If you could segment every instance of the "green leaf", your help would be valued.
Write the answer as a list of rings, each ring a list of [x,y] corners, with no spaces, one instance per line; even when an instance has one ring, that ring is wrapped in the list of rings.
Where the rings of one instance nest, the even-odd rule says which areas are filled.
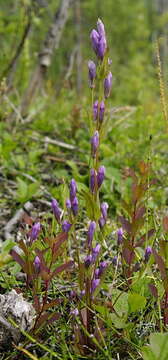
[[[137,293],[130,293],[128,297],[129,311],[130,312],[135,312],[141,310],[145,307],[146,303],[146,298],[143,296]]]
[[[168,334],[166,333],[154,333],[150,335],[150,345],[148,346],[143,347],[142,350],[143,359],[146,360],[167,360],[168,358]]]
[[[110,315],[110,318],[115,327],[119,329],[125,328],[127,326],[126,321],[127,321],[127,317],[119,317],[114,313]]]
[[[112,299],[114,307],[115,310],[120,317],[122,317],[128,314],[129,307],[128,306],[128,294],[117,289],[114,289],[112,295]]]

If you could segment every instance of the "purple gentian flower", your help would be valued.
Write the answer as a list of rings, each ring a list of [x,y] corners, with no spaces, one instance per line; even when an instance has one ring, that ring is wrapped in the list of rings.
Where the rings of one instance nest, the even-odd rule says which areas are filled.
[[[31,242],[35,241],[37,238],[41,228],[41,224],[38,222],[39,223],[35,223],[32,227],[30,235],[30,238]]]
[[[94,234],[96,228],[96,224],[95,221],[91,221],[89,225],[89,227],[87,235],[87,239],[88,247],[91,248],[92,244],[92,242]]]
[[[90,83],[90,87],[93,88],[93,82],[96,76],[96,66],[94,62],[90,60],[88,62],[89,78]]]
[[[105,79],[104,82],[104,94],[105,98],[108,98],[109,97],[112,85],[112,74],[110,71],[108,75]]]
[[[59,223],[60,223],[61,209],[59,207],[58,203],[56,199],[52,199],[52,201],[51,206],[55,217],[58,222]]]
[[[68,211],[71,209],[71,203],[70,199],[67,199],[66,202],[66,207]]]
[[[123,239],[123,229],[121,228],[120,227],[117,231],[117,244],[118,246],[122,243]]]
[[[72,224],[71,224],[67,221],[65,220],[62,224],[62,231],[65,232],[69,232],[70,228],[71,228]]]
[[[100,59],[103,60],[103,56],[104,57],[107,46],[106,40],[105,36],[101,36],[99,39],[99,41],[97,49],[97,54]]]
[[[93,29],[90,35],[91,40],[92,44],[92,46],[96,54],[97,54],[97,50],[99,42],[99,37],[100,39],[99,33],[94,29]]]
[[[100,19],[98,19],[97,26],[98,31],[97,32],[94,28],[92,31],[90,37],[92,42],[92,46],[97,56],[102,60],[103,60],[107,46],[106,37],[104,27],[104,25]]]
[[[77,215],[78,211],[78,201],[77,197],[75,197],[72,202],[71,205],[72,211],[75,217]]]
[[[104,166],[100,166],[97,173],[97,182],[98,188],[100,188],[104,180],[105,176],[105,167]]]
[[[85,267],[87,268],[91,265],[92,261],[92,255],[90,254],[91,255],[86,256],[84,260]]]
[[[92,154],[93,158],[95,158],[97,150],[99,146],[99,132],[96,130],[92,138],[91,139],[91,146]]]
[[[101,262],[100,261],[99,272],[99,277],[101,277],[108,265],[109,264],[105,261]]]
[[[99,278],[99,268],[95,268],[97,269],[95,270],[94,275],[95,279],[98,278]]]
[[[104,219],[102,215],[99,219],[99,225],[100,229],[102,229],[106,223],[105,219]]]
[[[72,204],[72,203],[75,197],[76,197],[76,193],[77,189],[76,182],[73,178],[70,183],[70,196],[71,206]]]
[[[107,211],[109,206],[108,206],[107,202],[103,202],[101,205],[101,212],[103,217],[106,222],[107,219]]]
[[[114,256],[112,260],[112,263],[115,267],[117,264],[117,256]]]
[[[104,118],[105,106],[104,101],[103,100],[100,104],[99,113],[99,122],[102,123]]]
[[[104,25],[100,18],[99,18],[97,22],[97,29],[100,36],[105,36],[105,30]]]
[[[94,192],[97,178],[95,169],[91,169],[90,172],[90,189],[93,194]]]
[[[152,249],[149,245],[145,250],[144,261],[146,264],[148,262],[150,257],[152,253]]]
[[[100,279],[93,279],[91,285],[91,293],[93,293],[99,285],[100,283]]]
[[[92,249],[92,261],[95,262],[99,254],[101,249],[101,245],[99,244],[97,244],[95,248]]]
[[[35,268],[36,273],[39,273],[41,268],[41,262],[39,257],[37,256],[36,256],[33,263]]]
[[[74,316],[75,317],[79,315],[79,312],[77,308],[73,309],[75,310],[71,310],[70,314]]]
[[[94,121],[96,121],[98,117],[98,100],[96,100],[93,105],[93,115]]]

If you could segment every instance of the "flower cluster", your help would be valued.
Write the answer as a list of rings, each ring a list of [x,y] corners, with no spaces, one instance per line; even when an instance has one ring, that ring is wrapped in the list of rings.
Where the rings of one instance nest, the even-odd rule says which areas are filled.
[[[66,206],[68,214],[74,216],[75,218],[78,212],[78,206],[77,191],[77,187],[76,183],[74,179],[72,179],[69,186],[69,196],[70,198],[66,200]],[[63,233],[64,232],[69,232],[69,231],[71,228],[72,224],[68,221],[66,220],[62,221],[61,218],[62,212],[56,199],[52,199],[52,203],[51,204],[54,215],[58,223],[61,224]]]

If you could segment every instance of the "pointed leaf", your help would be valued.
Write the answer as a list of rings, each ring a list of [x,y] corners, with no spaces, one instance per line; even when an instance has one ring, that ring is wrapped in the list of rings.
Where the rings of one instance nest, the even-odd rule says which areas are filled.
[[[72,266],[73,266],[74,262],[72,261],[70,261],[66,263],[61,265],[55,269],[51,275],[50,279],[52,279],[54,276],[63,271],[66,270]]]
[[[127,231],[129,233],[131,233],[131,226],[130,222],[123,217],[124,216],[119,216],[118,218],[122,225],[123,229]]]
[[[144,206],[139,207],[136,211],[135,218],[135,219],[139,219],[140,218],[144,216],[142,215],[144,215],[146,211],[146,207]]]

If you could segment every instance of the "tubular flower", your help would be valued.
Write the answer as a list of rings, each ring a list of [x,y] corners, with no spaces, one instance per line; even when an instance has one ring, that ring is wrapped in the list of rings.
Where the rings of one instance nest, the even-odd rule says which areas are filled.
[[[95,175],[97,175],[95,169],[92,168],[90,171],[90,190],[93,194],[94,192],[95,189],[97,176]]]
[[[60,223],[61,209],[59,207],[58,203],[56,199],[52,199],[52,201],[51,206],[55,217],[58,222],[59,223]]]
[[[35,268],[36,273],[39,273],[41,268],[41,262],[39,257],[37,256],[36,256],[33,263]]]
[[[88,247],[90,248],[92,246],[92,242],[94,234],[96,228],[96,224],[95,221],[91,221],[89,225],[89,227],[87,235],[87,239]]]
[[[145,250],[144,261],[146,264],[148,262],[150,257],[152,253],[152,249],[149,245]]]
[[[107,219],[107,211],[109,206],[108,205],[106,202],[103,202],[101,205],[101,212],[103,217],[106,222]]]
[[[105,176],[105,167],[104,166],[100,166],[97,173],[97,182],[98,188],[100,188],[104,180]]]
[[[96,100],[93,105],[93,117],[94,121],[96,121],[98,117],[98,100]]]
[[[62,224],[62,228],[63,232],[69,232],[70,228],[71,228],[72,224],[71,224],[65,220]]]
[[[70,183],[70,196],[71,206],[72,204],[72,203],[75,197],[76,197],[76,193],[77,189],[76,182],[73,178]]]
[[[108,75],[105,79],[104,82],[104,94],[105,98],[108,98],[110,95],[112,84],[112,74],[110,71]]]
[[[35,241],[37,238],[39,234],[41,228],[41,224],[38,222],[34,224],[31,230],[30,237],[31,242]]]
[[[89,78],[90,87],[93,88],[94,85],[93,84],[94,80],[96,76],[96,66],[94,62],[90,60],[88,62]]]
[[[105,106],[104,102],[103,100],[100,104],[99,113],[99,122],[102,124],[104,118]]]
[[[71,205],[73,214],[75,215],[73,216],[76,216],[78,212],[78,201],[77,197],[75,197],[72,202]]]
[[[92,261],[95,262],[99,254],[101,249],[101,245],[99,244],[97,244],[95,248],[92,249]]]
[[[99,133],[100,132],[96,131],[95,132],[91,139],[91,145],[92,157],[95,158],[97,150],[99,146]]]
[[[122,243],[123,239],[123,229],[121,228],[119,228],[117,232],[117,244],[118,246]]]
[[[105,31],[103,22],[99,19],[98,18],[97,27],[97,32],[94,28],[92,31],[90,35],[91,40],[92,44],[92,46],[98,58],[101,58],[99,59],[103,60],[107,47],[107,44]]]
[[[93,293],[99,285],[100,283],[100,279],[93,279],[91,285],[91,293]]]
[[[88,268],[92,263],[92,255],[89,255],[85,257],[84,262],[86,268]]]

